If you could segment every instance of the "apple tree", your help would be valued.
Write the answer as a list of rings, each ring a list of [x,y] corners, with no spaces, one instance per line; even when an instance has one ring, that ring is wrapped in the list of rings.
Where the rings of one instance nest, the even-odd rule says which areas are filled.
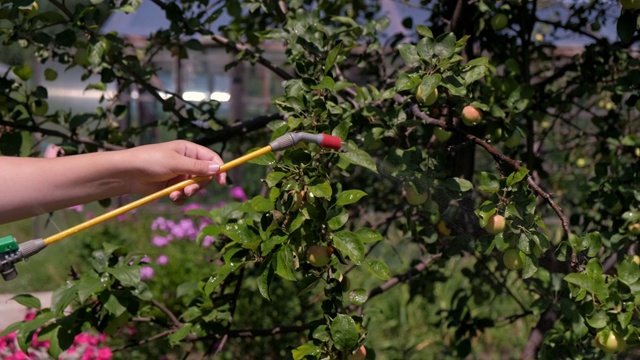
[[[77,275],[54,292],[52,308],[40,309],[34,321],[13,324],[23,348],[38,328],[38,338],[51,340],[51,355],[59,355],[83,327],[112,335],[116,356],[196,353],[231,358],[360,359],[496,357],[516,354],[521,358],[601,358],[604,353],[634,352],[639,343],[640,257],[635,257],[640,229],[640,106],[637,26],[640,12],[634,1],[528,1],[520,0],[438,1],[149,1],[162,10],[169,25],[147,36],[143,45],[117,33],[99,31],[105,18],[116,12],[136,13],[140,0],[50,2],[34,10],[31,1],[2,1],[2,41],[34,62],[14,63],[0,80],[0,150],[5,155],[21,154],[30,135],[48,136],[74,152],[111,150],[134,145],[145,127],[120,125],[128,106],[118,100],[134,85],[149,92],[169,117],[147,126],[175,132],[176,136],[211,146],[229,142],[222,155],[228,160],[260,139],[272,139],[291,131],[333,134],[346,142],[342,152],[307,144],[254,160],[262,187],[246,201],[189,212],[208,221],[198,238],[215,237],[214,247],[205,249],[192,272],[171,271],[172,286],[140,278],[140,256],[125,245],[107,245],[94,251],[93,269]],[[214,100],[194,102],[156,86],[154,58],[165,51],[180,59],[198,57],[211,42],[234,54],[226,69],[243,64],[266,68],[281,80],[281,95],[270,99],[277,112],[252,119],[225,119],[217,116],[221,104]],[[35,86],[29,81],[39,70],[49,82],[57,81],[51,63],[82,69],[82,78],[99,78],[89,88],[117,92],[94,112],[47,111],[47,84]],[[287,61],[274,64],[265,53],[274,43],[281,47]],[[119,330],[127,325],[140,329],[136,336],[126,339]],[[17,299],[30,307],[35,303],[26,295]],[[193,123],[198,119],[208,121],[206,128]]]

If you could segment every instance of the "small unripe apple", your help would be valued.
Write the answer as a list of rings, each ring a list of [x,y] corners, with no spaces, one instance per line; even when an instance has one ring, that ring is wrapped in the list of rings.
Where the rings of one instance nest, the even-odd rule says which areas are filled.
[[[495,214],[489,218],[485,227],[485,230],[490,234],[495,235],[500,233],[504,231],[506,222],[504,216],[497,214]]]
[[[640,256],[636,255],[634,255],[632,259],[632,261],[638,265],[640,265]]]
[[[366,348],[363,346],[361,346],[355,353],[351,354],[348,355],[347,359],[350,360],[364,360],[366,357]]]
[[[636,235],[640,235],[640,223],[634,223],[629,225],[628,224],[628,229],[629,233]]]
[[[445,142],[451,137],[452,133],[443,129],[439,127],[436,127],[434,130],[434,134],[437,141],[441,142]]]
[[[587,164],[585,159],[583,158],[578,158],[576,161],[576,166],[580,168],[582,168],[586,166]]]
[[[436,228],[439,234],[444,235],[442,236],[447,236],[451,235],[451,230],[444,221],[442,221],[442,220],[438,222]]]
[[[544,41],[544,35],[540,33],[538,33],[534,35],[534,37],[535,41],[540,42]]]
[[[606,331],[602,331],[596,334],[595,342],[597,347],[601,349],[606,353],[612,354],[620,352],[625,351],[627,346],[626,341],[622,336],[611,330],[607,335]]]
[[[507,16],[503,13],[498,13],[491,18],[490,23],[492,28],[496,31],[502,30],[503,29],[507,26],[508,22],[508,20]]]
[[[519,250],[515,249],[507,249],[503,254],[503,262],[506,268],[512,270],[520,270],[523,266],[523,262],[521,258],[520,259],[520,254]]]
[[[474,107],[469,105],[468,105],[463,108],[461,117],[465,125],[470,126],[474,126],[478,124],[481,120],[482,117],[480,111]]]
[[[590,24],[590,29],[595,32],[599,31],[601,28],[601,24],[599,22],[595,21]]]
[[[514,148],[520,145],[522,141],[522,137],[518,131],[514,131],[504,142],[504,145],[508,148]]]
[[[634,149],[634,153],[636,157],[640,157],[640,147],[638,147]]]
[[[330,255],[327,247],[319,245],[313,245],[308,248],[307,253],[307,259],[310,264],[315,267],[324,267],[329,263],[330,259]]]
[[[420,205],[426,202],[428,198],[428,192],[420,193],[415,187],[415,186],[408,182],[403,183],[403,189],[407,200],[411,205],[416,206]]]
[[[435,89],[425,96],[422,92],[422,88],[423,87],[419,86],[416,94],[416,98],[421,105],[428,106],[433,105],[436,101],[438,97],[438,92],[437,88]]]

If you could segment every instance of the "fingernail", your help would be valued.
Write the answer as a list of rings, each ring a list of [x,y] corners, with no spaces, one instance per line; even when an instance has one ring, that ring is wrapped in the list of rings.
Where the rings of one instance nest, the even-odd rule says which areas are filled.
[[[212,174],[218,173],[220,169],[220,165],[216,164],[213,164],[209,165],[209,172]]]

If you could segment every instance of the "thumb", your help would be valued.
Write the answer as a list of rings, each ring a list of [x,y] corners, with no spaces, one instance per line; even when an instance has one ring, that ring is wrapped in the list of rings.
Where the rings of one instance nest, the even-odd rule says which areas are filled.
[[[209,176],[214,175],[219,172],[220,166],[219,164],[213,161],[209,161],[196,159],[185,157],[180,156],[175,163],[175,167],[172,169],[174,173],[185,175]]]
[[[192,167],[188,175],[201,175],[205,176],[210,175],[214,175],[220,171],[220,165],[211,161],[197,160],[192,160]]]

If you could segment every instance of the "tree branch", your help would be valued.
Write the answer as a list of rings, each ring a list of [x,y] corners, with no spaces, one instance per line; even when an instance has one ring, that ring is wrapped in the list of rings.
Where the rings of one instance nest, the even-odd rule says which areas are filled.
[[[104,142],[96,141],[88,137],[79,136],[51,129],[42,128],[38,126],[12,122],[0,119],[0,125],[11,127],[16,129],[28,131],[34,133],[38,133],[49,136],[57,137],[74,142],[89,145],[108,150],[120,150],[125,149],[125,147]]]
[[[217,131],[210,136],[206,136],[195,140],[194,142],[204,146],[208,146],[218,142],[227,141],[231,138],[238,136],[241,136],[250,132],[264,128],[269,122],[277,120],[282,120],[285,118],[283,114],[277,113],[269,115],[261,116],[248,120],[236,123],[226,127],[221,130]]]

